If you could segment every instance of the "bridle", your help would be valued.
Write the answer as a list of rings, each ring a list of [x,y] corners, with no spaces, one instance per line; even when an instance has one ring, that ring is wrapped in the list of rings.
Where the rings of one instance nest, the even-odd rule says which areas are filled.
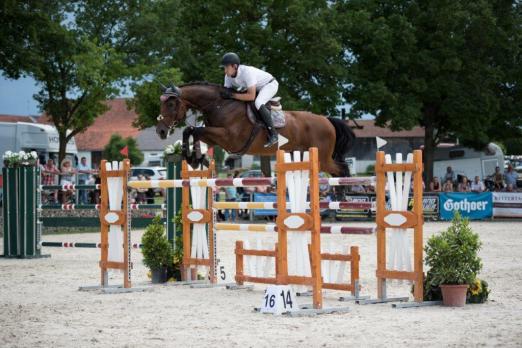
[[[175,98],[179,101],[181,105],[178,109],[182,109],[186,110],[196,108],[191,103],[181,98],[182,92],[180,88],[174,87],[167,87],[159,99],[165,102],[171,98]],[[177,125],[178,120],[174,119],[170,124],[166,124],[168,133],[168,135],[172,134],[172,133]],[[205,115],[207,107],[215,103],[215,101],[211,101],[205,105],[197,108]],[[160,122],[164,123],[165,117],[161,114],[159,114],[156,119],[159,123]],[[222,105],[215,105],[219,109]]]
[[[180,103],[181,107],[185,107],[185,111],[187,109],[187,105],[185,101],[181,98],[182,92],[179,88],[175,87],[167,87],[159,99],[163,102],[167,102],[169,98],[176,98]],[[174,130],[178,122],[179,121],[174,118],[170,124],[166,124],[167,130],[167,135],[170,135]],[[164,123],[165,117],[161,114],[159,114],[156,119],[159,123],[160,122]]]

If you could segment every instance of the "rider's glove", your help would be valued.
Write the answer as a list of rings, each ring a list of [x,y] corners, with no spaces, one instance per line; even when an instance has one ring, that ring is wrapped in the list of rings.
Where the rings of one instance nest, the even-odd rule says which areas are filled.
[[[222,98],[227,99],[231,99],[233,98],[233,94],[230,90],[226,89],[222,91],[221,90],[220,94]]]

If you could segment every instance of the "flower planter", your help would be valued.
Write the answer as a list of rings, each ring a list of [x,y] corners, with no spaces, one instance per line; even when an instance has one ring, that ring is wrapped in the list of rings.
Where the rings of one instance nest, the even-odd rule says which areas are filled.
[[[468,286],[467,284],[461,285],[447,285],[441,284],[440,287],[442,292],[443,302],[443,306],[457,307],[461,307],[465,305]]]
[[[172,162],[177,163],[181,162],[182,158],[182,155],[180,154],[169,154],[165,156],[166,161],[168,162]]]
[[[164,268],[151,270],[151,279],[153,284],[158,284],[167,282],[168,278],[167,272],[167,268],[166,267],[162,267]]]

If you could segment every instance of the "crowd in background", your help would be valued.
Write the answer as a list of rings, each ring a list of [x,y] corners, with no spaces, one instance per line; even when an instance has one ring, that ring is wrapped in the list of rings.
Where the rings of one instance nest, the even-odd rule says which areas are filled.
[[[510,163],[504,172],[497,166],[494,173],[483,180],[478,176],[476,176],[471,180],[465,176],[461,175],[456,175],[451,166],[447,167],[445,175],[440,179],[434,176],[428,188],[430,192],[474,192],[478,193],[487,191],[496,192],[515,192],[519,191],[517,185],[518,173],[514,170],[512,165]]]
[[[99,183],[98,172],[97,168],[92,168],[87,162],[86,158],[82,157],[76,167],[68,157],[61,161],[60,170],[51,158],[47,159],[44,164],[40,164],[41,180],[41,185],[68,185],[72,184],[89,185]],[[52,189],[43,191],[42,198],[42,203],[62,203],[60,204],[72,203],[73,194],[72,190],[58,190]],[[99,200],[99,193],[91,190],[79,190],[78,203],[83,204],[96,204]]]

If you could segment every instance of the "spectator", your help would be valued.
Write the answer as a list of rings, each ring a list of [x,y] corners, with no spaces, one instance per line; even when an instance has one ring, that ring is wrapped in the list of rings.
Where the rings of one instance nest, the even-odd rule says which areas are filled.
[[[76,173],[76,170],[72,167],[72,163],[71,160],[66,158],[67,159],[62,160],[61,167],[61,176],[60,185],[69,185],[73,184],[73,175],[77,174]],[[70,190],[65,190],[63,191],[62,200],[62,204],[69,202],[72,196],[72,191]]]
[[[504,173],[504,178],[506,185],[506,190],[510,192],[515,190],[517,186],[518,173],[517,172],[513,170],[513,168],[511,164],[509,164],[506,171]]]
[[[430,187],[430,192],[441,192],[442,188],[438,177],[434,176],[436,177],[433,177],[431,183],[430,181],[429,189]]]
[[[480,193],[485,191],[485,187],[484,183],[480,180],[479,176],[475,176],[474,180],[471,184],[471,191],[473,192]]]
[[[447,179],[444,184],[442,189],[443,189],[444,192],[453,192],[453,183],[451,179]]]
[[[443,179],[445,183],[446,182],[450,179],[453,184],[455,181],[455,173],[453,171],[451,166],[448,166],[447,169],[446,173]]]
[[[79,174],[78,177],[78,184],[83,185],[87,184],[89,180],[89,174],[93,173],[93,171],[91,167],[87,164],[87,160],[86,157],[81,157],[80,163],[78,165],[77,169]],[[87,195],[88,191],[86,190],[79,190],[78,195],[79,193],[79,203],[82,204],[87,204],[88,198],[87,200]]]
[[[146,203],[147,198],[146,194],[148,189],[144,188],[139,188],[138,190],[137,188],[136,200],[135,198],[136,204],[142,204]],[[139,174],[137,178],[140,181],[144,181],[145,179],[144,175],[143,174]]]
[[[494,183],[495,191],[501,190],[504,188],[503,177],[502,173],[500,171],[500,167],[497,166],[495,169],[495,173],[493,175],[493,179]]]
[[[468,179],[466,176],[463,176],[462,179],[462,181],[458,184],[457,189],[458,192],[470,192],[471,190]]]
[[[56,185],[56,177],[60,173],[58,169],[55,165],[53,159],[49,158],[45,165],[40,165],[41,175],[41,185]],[[49,202],[51,197],[52,197],[53,202],[57,202],[57,190],[45,190],[43,196],[45,203]]]
[[[154,204],[155,196],[155,192],[153,188],[148,188],[145,194],[147,204]],[[150,181],[151,180],[150,176],[146,175],[145,174],[145,179],[146,181]]]
[[[225,187],[226,201],[229,202],[236,202],[237,200],[237,191],[236,187],[231,186],[233,187]],[[225,210],[225,220],[230,222],[229,218],[231,217],[231,221],[235,222],[236,218],[236,210],[234,209],[229,209]],[[227,178],[232,179],[233,178],[232,174],[228,174]]]

